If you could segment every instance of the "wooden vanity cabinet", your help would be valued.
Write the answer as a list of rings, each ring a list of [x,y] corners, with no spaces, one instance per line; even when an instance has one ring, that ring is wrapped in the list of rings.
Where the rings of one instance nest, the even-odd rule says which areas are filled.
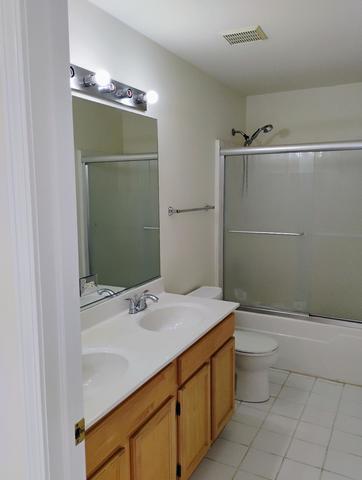
[[[86,432],[86,460],[88,480],[187,480],[196,468],[233,413],[234,407],[234,381],[235,376],[234,341],[235,317],[231,314],[182,354],[174,361]]]
[[[131,476],[132,480],[174,480],[176,475],[176,399],[172,398],[136,433],[130,438],[131,468]]]
[[[124,449],[115,454],[97,473],[90,478],[90,480],[129,480],[129,460]]]
[[[231,338],[211,359],[211,403],[212,407],[211,416],[211,430],[212,442],[216,439],[233,414],[235,402],[235,339]]]
[[[173,362],[155,376],[112,411],[87,431],[85,439],[87,478],[91,478],[119,450],[124,449],[129,455],[128,465],[132,461],[134,452],[129,448],[135,445],[132,440],[137,433],[143,429],[170,399],[176,400],[177,390],[177,373],[176,362]],[[129,480],[129,476],[127,476],[120,480]],[[145,476],[141,480],[148,480],[149,477]]]
[[[210,396],[210,363],[208,362],[196,373],[192,376],[178,392],[178,443],[179,449],[178,462],[178,475],[181,480],[189,478],[208,450],[211,442],[211,419]]]
[[[178,393],[179,406],[178,433],[178,477],[182,480],[187,480],[191,475],[205,455],[212,442],[216,439],[234,411],[234,376],[235,372],[234,345],[235,316],[231,314],[186,351],[178,359],[178,380],[180,387]]]

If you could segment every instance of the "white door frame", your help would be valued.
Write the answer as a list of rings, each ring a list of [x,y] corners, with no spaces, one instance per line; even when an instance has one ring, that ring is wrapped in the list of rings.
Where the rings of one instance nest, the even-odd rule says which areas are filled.
[[[81,351],[79,303],[74,151],[69,80],[69,52],[67,0],[0,0],[0,318],[2,328],[0,338],[0,478],[16,480],[80,480],[85,478],[84,445],[74,446],[74,423],[83,417],[80,355]]]

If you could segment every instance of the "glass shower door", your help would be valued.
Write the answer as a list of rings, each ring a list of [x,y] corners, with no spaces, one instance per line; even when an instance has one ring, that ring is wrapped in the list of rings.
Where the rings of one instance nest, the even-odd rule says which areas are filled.
[[[225,299],[238,301],[243,306],[304,313],[317,316],[362,322],[362,150],[271,154],[225,157],[224,276]]]
[[[308,312],[308,226],[310,213],[311,191],[313,168],[313,153],[285,153],[232,157],[225,157],[224,274],[224,291],[226,299],[238,301],[244,306],[299,312]]]
[[[362,321],[362,151],[319,152],[315,154],[313,182],[313,200],[311,222],[311,255],[309,279],[310,291],[310,300],[309,311],[312,315]]]

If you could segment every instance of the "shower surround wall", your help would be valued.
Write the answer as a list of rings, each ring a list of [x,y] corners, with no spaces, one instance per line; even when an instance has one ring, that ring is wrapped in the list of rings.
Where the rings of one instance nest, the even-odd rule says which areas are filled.
[[[259,137],[254,145],[268,145],[303,143],[362,139],[362,82],[328,87],[306,89],[251,96],[247,96],[247,130],[251,131],[266,123],[274,124],[274,130],[268,135]]]
[[[216,266],[214,260],[214,212],[179,215],[168,217],[166,208],[171,205],[177,208],[195,207],[214,202],[214,143],[216,138],[232,140],[230,132],[233,126],[245,127],[245,99],[237,92],[225,87],[193,66],[182,60],[85,0],[69,0],[70,22],[70,50],[72,63],[94,70],[101,68],[108,70],[112,77],[146,91],[152,89],[158,91],[160,98],[159,102],[150,108],[147,114],[158,119],[160,186],[161,270],[168,290],[179,293],[184,293],[204,284],[213,284]]]

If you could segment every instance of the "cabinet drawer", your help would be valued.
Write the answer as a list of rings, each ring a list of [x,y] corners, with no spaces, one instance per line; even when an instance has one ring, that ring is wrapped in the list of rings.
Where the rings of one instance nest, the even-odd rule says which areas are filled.
[[[227,342],[227,340],[233,336],[235,328],[235,318],[234,314],[230,314],[230,315],[192,346],[178,358],[178,381],[180,386],[197,371],[204,363],[208,362],[211,356]]]
[[[87,475],[88,477],[120,448],[125,446],[128,441],[128,437],[154,413],[166,399],[176,394],[177,385],[176,362],[174,362],[144,385],[97,424],[86,432],[85,446],[86,452]]]

